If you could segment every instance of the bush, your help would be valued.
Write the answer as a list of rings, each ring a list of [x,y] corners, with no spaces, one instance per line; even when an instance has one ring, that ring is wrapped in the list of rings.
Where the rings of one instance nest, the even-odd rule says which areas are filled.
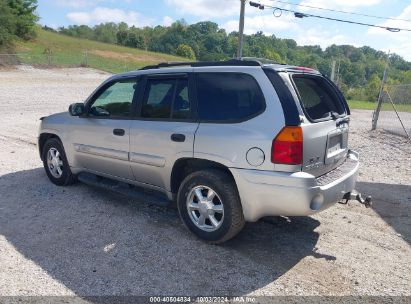
[[[183,57],[195,60],[196,59],[195,54],[192,48],[188,45],[184,44],[180,44],[177,49],[176,52],[177,55]]]

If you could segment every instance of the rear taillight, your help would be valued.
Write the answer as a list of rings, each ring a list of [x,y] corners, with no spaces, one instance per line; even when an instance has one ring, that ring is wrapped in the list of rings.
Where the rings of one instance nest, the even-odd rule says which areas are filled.
[[[297,165],[302,164],[303,150],[303,136],[301,127],[284,127],[272,142],[272,146],[271,161],[277,164],[282,164]]]

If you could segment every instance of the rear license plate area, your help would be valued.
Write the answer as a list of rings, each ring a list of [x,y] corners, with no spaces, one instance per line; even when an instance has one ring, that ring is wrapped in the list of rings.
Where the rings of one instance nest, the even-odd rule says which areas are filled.
[[[327,144],[326,157],[325,163],[328,164],[333,163],[344,157],[346,153],[347,148],[348,134],[348,130],[346,131],[336,130],[336,131],[329,133],[328,136]]]
[[[327,157],[329,157],[333,155],[338,151],[341,150],[343,138],[342,134],[337,134],[339,135],[335,135],[329,138],[327,152]]]

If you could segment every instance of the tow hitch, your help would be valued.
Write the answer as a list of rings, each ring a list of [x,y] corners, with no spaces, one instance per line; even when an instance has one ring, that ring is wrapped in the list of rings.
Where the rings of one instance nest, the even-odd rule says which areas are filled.
[[[348,192],[343,196],[342,201],[338,202],[341,204],[347,204],[349,200],[355,200],[362,204],[367,208],[369,208],[372,204],[372,197],[370,196],[366,196],[365,200],[360,193],[354,192]],[[344,201],[345,199],[345,203]]]

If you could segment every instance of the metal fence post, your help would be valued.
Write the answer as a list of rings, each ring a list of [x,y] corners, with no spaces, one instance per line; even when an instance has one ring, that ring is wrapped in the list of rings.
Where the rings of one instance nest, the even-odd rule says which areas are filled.
[[[48,65],[51,66],[52,62],[52,53],[51,49],[47,49],[47,55]]]
[[[84,51],[84,64],[87,68],[88,64],[88,51],[86,48]]]
[[[374,112],[373,114],[372,123],[372,130],[374,130],[376,129],[378,120],[382,105],[384,92],[385,86],[387,79],[388,74],[389,58],[389,52],[388,55],[387,60],[384,72],[380,90],[377,103],[377,107]]]

